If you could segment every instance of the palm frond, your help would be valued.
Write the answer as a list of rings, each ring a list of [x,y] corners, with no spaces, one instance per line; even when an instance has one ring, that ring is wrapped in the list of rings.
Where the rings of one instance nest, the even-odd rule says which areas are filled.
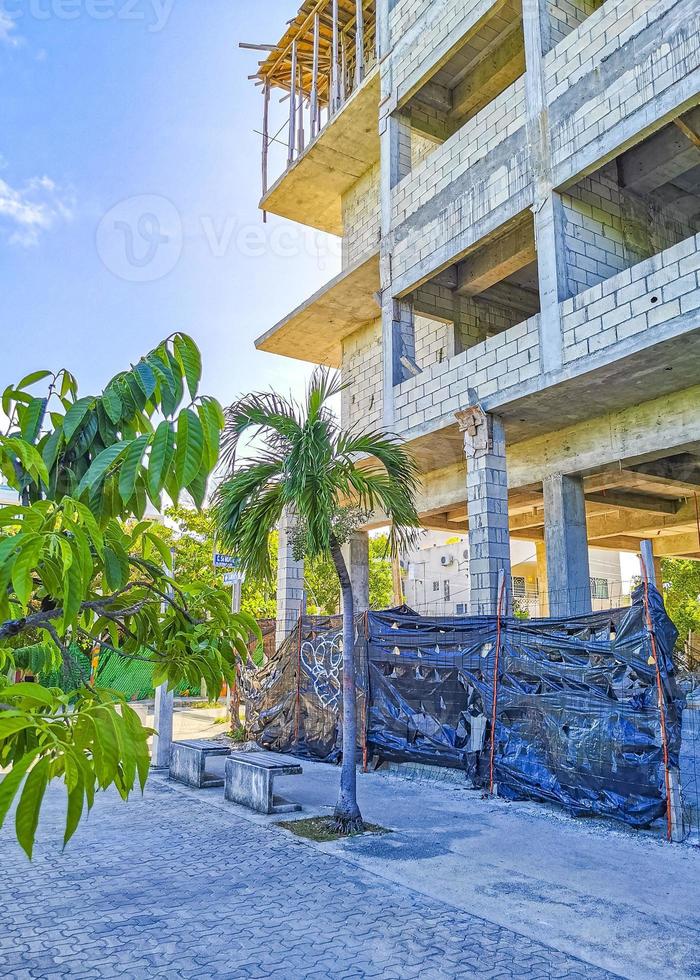
[[[232,472],[235,465],[240,439],[245,432],[254,435],[262,433],[268,446],[282,449],[299,435],[303,422],[302,412],[293,399],[271,393],[253,393],[242,398],[227,408],[225,414],[226,420],[221,443],[221,461]]]
[[[297,515],[298,527],[307,556],[328,555],[337,535],[338,517],[348,506],[367,513],[381,511],[392,525],[390,543],[393,554],[413,544],[420,524],[413,501],[419,480],[416,463],[397,436],[379,431],[363,432],[357,427],[342,433],[330,402],[344,387],[337,373],[319,367],[311,377],[303,406],[273,393],[248,395],[229,409],[224,437],[223,458],[229,464],[231,476],[219,486],[214,510],[220,543],[240,556],[244,569],[257,577],[268,578],[270,573],[268,538],[287,506]],[[236,455],[240,438],[245,432],[258,436],[264,447],[254,458],[238,465]]]

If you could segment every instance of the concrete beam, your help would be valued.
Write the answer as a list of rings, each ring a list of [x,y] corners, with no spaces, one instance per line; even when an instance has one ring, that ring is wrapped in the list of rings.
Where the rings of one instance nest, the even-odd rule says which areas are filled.
[[[506,234],[479,249],[465,259],[458,267],[457,292],[463,295],[476,295],[500,282],[508,276],[532,263],[536,258],[534,235],[531,228],[518,225]]]
[[[696,529],[679,535],[659,537],[653,539],[653,552],[656,557],[686,557],[700,559],[700,537]]]
[[[668,125],[622,155],[618,162],[618,171],[622,186],[643,194],[648,193],[669,182],[700,163],[700,148],[688,139],[687,135],[678,126]],[[693,126],[696,118],[695,113],[687,113],[685,117],[688,126]]]
[[[606,467],[610,470],[602,474],[603,486],[619,486],[625,482],[614,482],[621,467],[629,468],[674,454],[693,452],[700,446],[700,384],[622,410],[605,414],[537,436],[508,444],[509,506],[513,503],[513,491],[526,495],[525,506],[528,498],[548,473],[565,471],[584,475],[586,492],[602,488],[596,481]],[[463,503],[466,468],[464,461],[423,471],[416,502],[419,513],[443,513]],[[377,513],[368,526],[379,527],[387,523],[386,517]],[[438,433],[433,433],[428,437],[434,444],[438,439]]]
[[[523,74],[525,70],[525,55],[522,25],[519,21],[504,40],[499,39],[496,45],[489,48],[487,52],[469,72],[464,79],[457,84],[452,93],[451,116],[461,119],[474,115]]]
[[[586,493],[587,502],[604,504],[610,509],[617,509],[635,511],[641,511],[651,513],[676,514],[682,505],[680,501],[667,498],[656,497],[650,494],[645,494],[620,490],[611,492]]]
[[[694,501],[684,501],[673,515],[644,512],[624,513],[617,515],[607,514],[590,516],[588,523],[589,539],[593,540],[628,533],[632,535],[643,537],[648,532],[672,529],[692,524],[696,519]]]
[[[520,286],[505,282],[500,282],[488,289],[487,293],[474,298],[474,302],[478,304],[482,302],[501,306],[512,312],[518,312],[523,313],[525,320],[539,312],[540,304],[538,293]]]

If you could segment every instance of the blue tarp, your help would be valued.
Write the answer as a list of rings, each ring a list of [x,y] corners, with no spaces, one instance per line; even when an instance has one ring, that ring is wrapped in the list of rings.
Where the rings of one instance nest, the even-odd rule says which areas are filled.
[[[574,619],[506,620],[501,622],[493,772],[501,797],[558,802],[571,813],[609,816],[634,826],[645,826],[664,813],[666,790],[656,667],[641,587],[634,595],[631,607],[601,612]],[[358,622],[358,700],[362,743],[375,761],[417,762],[462,769],[473,787],[488,787],[498,625],[495,617],[424,618],[405,608],[370,614]],[[250,686],[253,735],[267,747],[333,761],[340,755],[338,622],[325,631],[305,625],[300,642],[293,638]],[[680,746],[682,701],[674,679],[672,653],[677,635],[656,589],[649,588],[649,607],[662,684],[670,767],[677,767]]]

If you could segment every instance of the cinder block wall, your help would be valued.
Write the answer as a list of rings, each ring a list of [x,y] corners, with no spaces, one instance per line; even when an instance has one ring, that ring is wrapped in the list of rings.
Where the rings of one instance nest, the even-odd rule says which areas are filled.
[[[350,266],[360,259],[378,250],[380,235],[380,206],[379,163],[363,175],[343,198],[342,203],[344,234],[342,242],[342,263],[344,268]]]
[[[381,345],[382,333],[381,320],[377,320],[349,336],[343,343],[342,378],[346,385],[341,396],[341,417],[343,426],[347,427],[356,421],[360,421],[368,427],[380,426],[382,417],[382,349]]]
[[[573,295],[593,286],[687,238],[697,232],[700,228],[663,209],[651,200],[620,188],[614,163],[586,178],[562,195],[566,218],[565,232],[569,294]]]

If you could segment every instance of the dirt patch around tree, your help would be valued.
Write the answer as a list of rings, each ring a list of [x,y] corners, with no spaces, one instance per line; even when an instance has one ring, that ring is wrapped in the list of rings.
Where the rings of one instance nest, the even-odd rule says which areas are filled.
[[[298,836],[317,842],[330,842],[351,837],[365,836],[370,834],[377,835],[383,835],[391,833],[391,831],[376,824],[364,823],[364,832],[346,835],[339,833],[335,827],[335,821],[333,817],[316,817],[310,818],[277,822],[275,826],[288,830]]]

